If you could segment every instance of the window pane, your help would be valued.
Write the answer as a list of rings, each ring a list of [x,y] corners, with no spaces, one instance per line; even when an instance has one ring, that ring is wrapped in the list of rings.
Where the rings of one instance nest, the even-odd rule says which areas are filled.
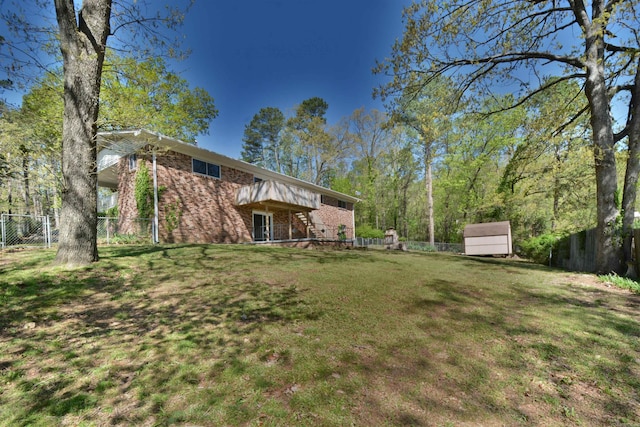
[[[128,156],[129,164],[129,170],[135,170],[137,165],[137,158],[136,154],[132,154]]]
[[[193,159],[193,172],[205,175],[207,174],[207,163],[196,159]]]
[[[211,163],[207,164],[208,168],[208,175],[211,176],[218,178],[220,178],[220,166],[215,164],[209,164]]]

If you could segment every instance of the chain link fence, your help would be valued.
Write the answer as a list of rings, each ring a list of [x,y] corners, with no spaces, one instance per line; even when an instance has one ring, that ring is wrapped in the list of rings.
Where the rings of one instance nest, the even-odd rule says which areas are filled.
[[[0,249],[12,247],[40,247],[49,248],[53,243],[57,243],[59,233],[57,227],[52,227],[49,216],[37,216],[2,214],[0,218]],[[97,230],[98,243],[107,245],[120,244],[146,244],[153,243],[153,219],[148,218],[106,217],[98,217]],[[453,243],[437,243],[433,246],[426,242],[405,241],[407,249],[431,252],[448,252],[461,253],[464,249],[463,244]],[[354,247],[385,248],[385,239],[365,238],[357,237],[354,241]],[[328,235],[324,238],[342,239],[342,237],[350,234],[351,230],[344,227],[333,230],[322,230]],[[275,239],[284,239],[285,234],[288,239],[288,228],[284,230],[273,230]],[[301,238],[300,231],[296,230],[297,232],[294,238]]]
[[[0,217],[0,249],[23,247],[37,247],[50,248],[52,244],[58,243],[59,229],[53,226],[49,216],[38,216],[3,214]],[[144,244],[153,243],[153,219],[130,218],[98,217],[97,228],[97,234],[98,244]]]
[[[146,244],[153,243],[153,219],[149,218],[128,218],[106,217],[98,217],[97,234],[99,244]]]
[[[427,242],[415,241],[404,241],[408,250],[412,250],[430,252],[443,252],[462,253],[464,250],[464,245],[460,243],[443,243],[437,242],[433,245]],[[354,247],[369,247],[375,249],[384,249],[386,246],[385,239],[375,238],[367,238],[357,237],[354,242]]]
[[[45,216],[35,216],[11,214],[0,214],[0,233],[1,237],[0,244],[0,249],[11,246],[16,247],[43,247],[47,248],[51,246],[52,238],[52,231],[50,225],[49,217]]]

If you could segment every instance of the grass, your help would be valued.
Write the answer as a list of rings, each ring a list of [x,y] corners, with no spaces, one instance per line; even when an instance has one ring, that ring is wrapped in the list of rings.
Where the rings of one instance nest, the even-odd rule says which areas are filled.
[[[51,266],[53,251],[0,253],[0,426],[97,425],[434,425],[640,425],[640,297],[629,292],[607,287],[594,276],[565,273],[522,262],[439,254],[368,251],[307,250],[229,245],[150,246],[101,247],[101,261],[84,269],[65,270]]]
[[[615,274],[608,274],[600,276],[600,280],[606,283],[611,284],[623,289],[627,289],[635,293],[640,293],[640,283],[636,280],[630,278],[619,276]]]

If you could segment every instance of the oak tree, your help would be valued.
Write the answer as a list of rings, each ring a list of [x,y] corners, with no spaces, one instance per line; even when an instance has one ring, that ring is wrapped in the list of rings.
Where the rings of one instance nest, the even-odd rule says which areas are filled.
[[[377,71],[389,73],[394,79],[377,92],[385,97],[420,90],[423,85],[442,74],[456,80],[458,88],[483,96],[491,93],[512,91],[521,95],[518,102],[524,102],[534,94],[545,90],[557,82],[572,80],[580,81],[588,102],[584,107],[578,104],[571,116],[558,119],[568,123],[578,115],[586,113],[590,115],[597,191],[597,270],[601,272],[621,271],[622,248],[616,244],[616,220],[620,213],[615,201],[617,189],[616,143],[628,134],[631,163],[626,167],[629,176],[625,183],[625,216],[632,215],[637,181],[637,138],[640,103],[636,101],[639,68],[638,3],[619,0],[594,0],[587,2],[572,0],[511,1],[507,0],[422,0],[412,4],[404,10],[405,28],[403,37],[396,42],[389,58],[378,64]],[[612,115],[612,103],[621,100],[622,93],[630,93],[628,119],[621,132],[615,133]],[[560,76],[553,81],[548,76]]]
[[[21,70],[31,66],[46,70],[51,68],[46,62],[57,55],[61,57],[63,70],[64,104],[62,138],[62,202],[58,252],[56,256],[56,263],[71,265],[82,265],[98,260],[97,241],[97,183],[96,140],[102,75],[108,39],[112,39],[120,50],[134,52],[143,57],[158,47],[169,53],[176,52],[167,45],[174,46],[162,28],[176,29],[183,19],[183,13],[173,5],[159,12],[147,12],[154,9],[149,2],[139,1],[85,0],[79,2],[72,0],[54,0],[55,18],[55,28],[37,28],[39,23],[29,20],[24,12],[25,3],[11,2],[11,9],[2,13],[3,18],[17,38],[15,42],[4,41],[3,47],[9,47],[9,54],[14,53],[12,66],[4,68],[7,75],[16,70]],[[39,7],[46,8],[46,3],[38,3]]]

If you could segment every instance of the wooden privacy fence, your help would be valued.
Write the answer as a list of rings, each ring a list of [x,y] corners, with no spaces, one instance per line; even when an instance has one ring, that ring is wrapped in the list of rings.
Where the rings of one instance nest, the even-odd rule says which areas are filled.
[[[591,272],[595,272],[596,268],[595,260],[596,256],[596,229],[594,228],[572,234],[559,240],[558,244],[553,248],[550,258],[550,266],[557,267],[570,271]]]

